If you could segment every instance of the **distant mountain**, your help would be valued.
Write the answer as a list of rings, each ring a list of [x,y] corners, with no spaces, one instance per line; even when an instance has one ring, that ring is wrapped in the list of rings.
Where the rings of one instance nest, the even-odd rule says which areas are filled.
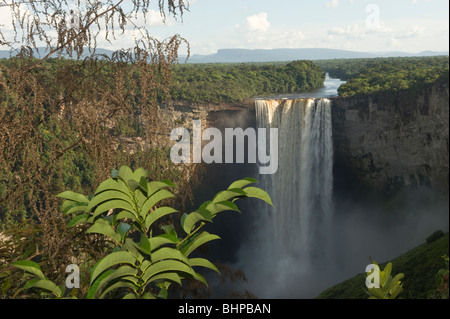
[[[40,47],[36,49],[38,50],[34,50],[36,58],[37,57],[44,57],[47,53],[48,55],[48,51],[46,48]],[[99,47],[96,51],[97,54],[104,54],[110,57],[112,56],[113,51],[111,50],[104,49],[100,48]],[[3,58],[9,58],[11,54],[10,55],[10,51],[6,50],[0,50],[0,59]],[[18,53],[16,52],[15,51],[12,55],[14,56]],[[68,56],[63,54],[64,57],[68,57]]]
[[[270,50],[258,49],[254,50],[242,49],[222,49],[217,51],[217,53],[209,55],[193,55],[188,61],[188,63],[232,63],[255,62],[275,62],[282,61],[303,60],[343,59],[362,58],[391,57],[399,57],[448,55],[449,51],[443,52],[426,51],[417,54],[402,52],[361,52],[331,49],[311,48],[305,49],[274,49]]]
[[[234,63],[257,62],[279,62],[299,60],[347,59],[360,58],[393,57],[430,56],[443,55],[449,55],[449,51],[442,52],[426,51],[418,53],[396,52],[362,52],[332,49],[312,48],[305,48],[303,49],[257,49],[253,50],[247,49],[220,49],[216,53],[209,55],[203,55],[195,54],[189,58],[188,63]],[[105,54],[110,57],[113,51],[105,49],[97,49],[97,54]],[[7,50],[0,50],[0,58],[9,58],[10,54]],[[45,56],[46,52],[45,48],[38,48],[37,53],[41,56]],[[184,62],[186,58],[181,56],[179,61]]]

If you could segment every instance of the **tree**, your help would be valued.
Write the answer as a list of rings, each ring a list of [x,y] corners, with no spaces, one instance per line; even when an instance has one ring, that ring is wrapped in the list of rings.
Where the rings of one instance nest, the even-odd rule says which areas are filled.
[[[174,178],[179,185],[178,202],[192,198],[191,186],[196,182],[195,166],[174,168],[167,155],[166,146],[160,142],[157,99],[168,95],[171,79],[171,65],[177,62],[179,49],[186,40],[177,35],[162,41],[152,37],[145,23],[151,9],[151,0],[113,1],[80,0],[16,1],[1,0],[0,6],[11,13],[10,25],[3,21],[0,30],[1,47],[12,49],[12,58],[0,63],[0,216],[4,228],[6,219],[13,224],[25,217],[37,220],[43,230],[38,252],[46,261],[45,274],[65,273],[60,266],[75,255],[73,239],[79,238],[78,244],[95,254],[89,247],[94,246],[77,233],[66,229],[55,195],[72,185],[74,191],[93,190],[109,173],[111,168],[126,164],[151,168],[151,178]],[[149,147],[132,154],[121,137],[110,132],[121,132],[120,119],[129,119],[130,125]],[[113,43],[118,35],[133,30],[137,39],[132,47],[121,47],[109,57],[98,51],[97,45],[102,39]],[[189,6],[185,0],[158,0],[157,5],[163,18],[170,16],[181,18]]]

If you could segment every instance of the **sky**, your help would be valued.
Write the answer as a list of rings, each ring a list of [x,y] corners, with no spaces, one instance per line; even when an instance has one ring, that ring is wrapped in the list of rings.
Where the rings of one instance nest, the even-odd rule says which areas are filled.
[[[370,52],[402,51],[416,53],[428,50],[439,51],[449,51],[449,0],[190,0],[189,11],[185,13],[182,19],[176,19],[169,17],[163,22],[157,9],[157,1],[153,0],[155,4],[148,16],[146,24],[150,33],[159,39],[163,39],[178,33],[190,43],[191,54],[211,54],[222,48],[267,49],[280,48],[326,48]],[[118,42],[111,44],[105,41],[100,41],[98,46],[110,49],[116,49],[117,45],[126,46],[133,46],[133,31],[130,27]],[[3,22],[7,20],[8,14],[5,8],[0,8],[0,28],[8,28]]]
[[[178,33],[189,41],[192,53],[209,54],[223,48],[269,49],[278,48],[326,48],[350,50],[366,52],[401,51],[416,53],[427,50],[444,51],[449,50],[449,0],[266,0],[196,0],[190,2],[190,11],[185,13],[182,21],[167,20],[165,25],[153,26],[155,34],[162,37]]]

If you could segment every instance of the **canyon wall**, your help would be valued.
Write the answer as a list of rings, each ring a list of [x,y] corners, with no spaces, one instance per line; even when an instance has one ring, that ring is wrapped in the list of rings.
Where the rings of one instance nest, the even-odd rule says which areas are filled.
[[[449,89],[448,82],[438,82],[417,90],[407,90],[392,94],[381,94],[344,98],[340,97],[332,98],[333,104],[332,111],[333,125],[334,159],[335,191],[355,190],[357,192],[376,191],[384,195],[392,195],[405,186],[415,188],[422,186],[428,186],[444,194],[448,194],[449,184]],[[191,106],[183,105],[176,105],[172,108],[163,110],[163,116],[167,125],[166,140],[172,128],[182,126],[192,130],[192,119],[201,119],[204,127],[216,127],[220,129],[227,127],[254,127],[255,123],[254,101],[250,100],[241,103],[217,105],[209,104]]]
[[[429,85],[419,90],[407,90],[392,94],[382,94],[358,97],[340,98],[333,98],[333,132],[335,163],[334,172],[337,179],[342,183],[336,186],[357,189],[375,189],[387,195],[392,194],[404,186],[415,187],[426,185],[448,195],[449,179],[449,84],[440,82]]]

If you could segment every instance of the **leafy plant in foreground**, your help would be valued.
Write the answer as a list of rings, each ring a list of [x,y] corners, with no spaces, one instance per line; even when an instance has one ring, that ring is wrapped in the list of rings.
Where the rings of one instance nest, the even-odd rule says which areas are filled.
[[[369,288],[367,292],[370,295],[369,299],[396,299],[399,294],[403,291],[401,280],[405,277],[403,273],[397,274],[394,278],[391,276],[392,268],[392,263],[388,263],[382,272],[379,268],[379,287]],[[374,261],[374,263],[378,268],[378,266]],[[368,275],[372,274],[370,272]]]
[[[437,287],[436,292],[435,292],[433,297],[440,299],[449,299],[449,258],[447,255],[443,255],[442,258],[445,264],[445,268],[440,269],[435,276]]]
[[[216,266],[206,259],[189,257],[199,246],[220,238],[201,229],[221,211],[240,211],[235,203],[236,199],[251,197],[258,198],[272,205],[269,195],[265,191],[248,185],[258,182],[250,177],[232,183],[228,189],[220,192],[211,200],[204,203],[195,211],[189,214],[183,214],[181,218],[181,228],[185,234],[180,238],[174,225],[166,222],[157,235],[156,221],[160,222],[178,211],[168,206],[157,206],[163,201],[174,196],[167,188],[176,187],[170,180],[148,181],[146,171],[140,168],[133,172],[129,167],[124,166],[117,170],[113,170],[112,177],[101,183],[92,197],[70,191],[65,191],[57,196],[64,199],[61,209],[64,215],[72,217],[66,226],[73,227],[83,224],[91,225],[86,232],[105,236],[112,242],[114,247],[110,253],[96,263],[91,272],[87,298],[104,298],[113,292],[126,298],[167,298],[169,287],[174,283],[181,285],[183,279],[193,278],[207,285],[206,281],[195,269],[199,267],[205,267],[218,272]],[[15,263],[16,267],[24,270],[38,278],[28,281],[24,288],[39,288],[52,293],[57,297],[62,297],[64,291],[43,277],[37,264],[28,261]]]
[[[63,297],[65,292],[65,286],[58,286],[50,280],[48,280],[42,271],[39,265],[35,262],[27,260],[23,260],[13,263],[13,266],[22,270],[25,271],[25,276],[32,277],[30,280],[28,280],[22,289],[35,288],[39,288],[41,291],[41,295],[46,297],[51,296],[55,297],[59,299]]]

